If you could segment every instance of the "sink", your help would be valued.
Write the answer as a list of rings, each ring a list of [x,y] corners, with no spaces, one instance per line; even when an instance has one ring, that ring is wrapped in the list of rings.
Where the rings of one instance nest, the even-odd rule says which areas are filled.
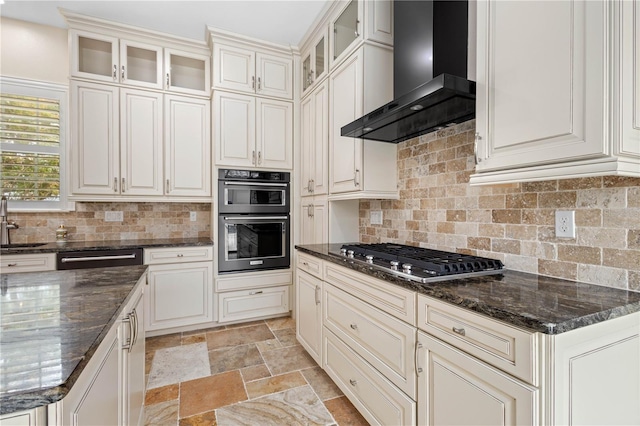
[[[39,247],[48,244],[46,243],[27,243],[23,244],[4,244],[0,246],[0,248],[4,250],[13,249],[26,249]]]

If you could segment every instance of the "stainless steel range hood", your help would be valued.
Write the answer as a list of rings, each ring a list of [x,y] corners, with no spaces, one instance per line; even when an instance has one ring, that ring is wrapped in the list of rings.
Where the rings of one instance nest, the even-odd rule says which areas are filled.
[[[435,1],[395,0],[394,8],[394,100],[359,119],[341,128],[341,135],[386,142],[397,143],[451,125],[475,118],[475,82],[467,80],[468,30],[468,1]]]

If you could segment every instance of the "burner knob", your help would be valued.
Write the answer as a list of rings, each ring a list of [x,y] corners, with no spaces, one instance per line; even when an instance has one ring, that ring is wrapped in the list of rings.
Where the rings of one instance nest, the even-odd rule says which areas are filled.
[[[342,256],[346,256],[347,254],[347,249],[343,248],[340,249],[340,253]]]
[[[391,262],[390,260],[391,269],[393,270],[397,270],[399,265],[399,261],[393,260]]]
[[[347,257],[352,258],[354,258],[354,251],[352,250],[348,250],[347,253]]]
[[[408,263],[404,263],[403,265],[402,263],[403,272],[409,274],[411,273],[412,265],[413,264]]]
[[[374,256],[370,255],[366,255],[365,258],[367,263],[368,263],[372,264],[373,262]]]

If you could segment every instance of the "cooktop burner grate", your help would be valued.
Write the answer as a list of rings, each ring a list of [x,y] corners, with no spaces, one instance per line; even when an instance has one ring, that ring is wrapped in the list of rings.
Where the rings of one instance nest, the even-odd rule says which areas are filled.
[[[376,263],[396,261],[401,265],[410,264],[413,270],[421,269],[433,276],[453,275],[491,271],[495,271],[503,269],[502,261],[481,257],[403,245],[384,243],[379,244],[346,244],[342,246],[342,250],[353,250],[354,258],[361,260],[367,256],[372,256]]]

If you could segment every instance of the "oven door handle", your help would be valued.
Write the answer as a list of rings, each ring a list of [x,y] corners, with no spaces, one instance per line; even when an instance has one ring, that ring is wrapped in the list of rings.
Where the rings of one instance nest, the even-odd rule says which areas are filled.
[[[63,263],[79,262],[90,261],[114,260],[125,259],[135,259],[137,255],[133,254],[127,255],[103,256],[96,256],[90,257],[92,256],[85,257],[69,258],[65,257],[60,260]]]
[[[224,220],[286,220],[290,218],[287,216],[233,216],[235,217],[227,216],[223,216]]]
[[[254,182],[248,181],[240,182],[230,181],[226,181],[225,180],[224,185],[241,186],[254,186],[277,187],[286,187],[290,184],[286,183],[272,183]]]

